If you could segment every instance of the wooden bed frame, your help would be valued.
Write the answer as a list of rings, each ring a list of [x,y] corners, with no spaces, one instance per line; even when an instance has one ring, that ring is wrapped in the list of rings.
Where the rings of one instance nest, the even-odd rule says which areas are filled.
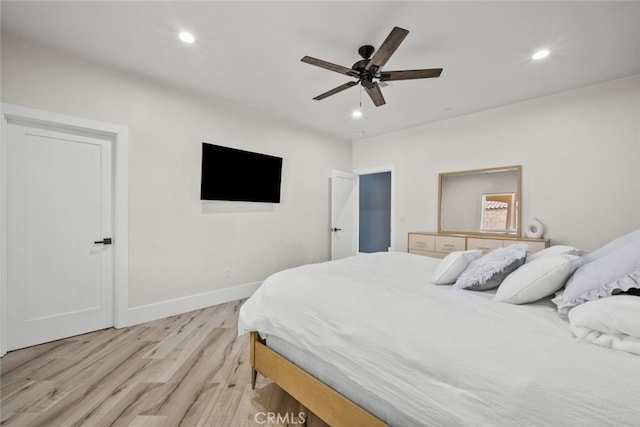
[[[352,427],[356,426],[377,427],[387,426],[386,424],[353,402],[326,385],[274,351],[267,347],[266,340],[262,339],[257,332],[251,332],[250,341],[251,387],[255,390],[255,384],[258,373],[269,378],[300,403],[332,427]]]

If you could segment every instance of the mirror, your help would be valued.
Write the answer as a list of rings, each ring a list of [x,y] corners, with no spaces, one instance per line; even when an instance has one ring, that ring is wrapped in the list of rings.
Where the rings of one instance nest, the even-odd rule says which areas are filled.
[[[439,175],[438,232],[454,234],[459,233],[466,234],[499,235],[520,236],[521,200],[521,165],[513,166],[441,173]]]

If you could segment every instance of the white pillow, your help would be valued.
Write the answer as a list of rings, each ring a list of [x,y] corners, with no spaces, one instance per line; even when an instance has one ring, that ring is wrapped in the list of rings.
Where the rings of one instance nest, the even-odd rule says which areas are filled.
[[[514,304],[523,304],[533,302],[550,295],[562,288],[567,280],[581,262],[579,256],[563,254],[552,254],[537,259],[524,265],[506,277],[498,289],[494,298],[498,301]]]
[[[437,266],[433,279],[433,284],[442,285],[453,284],[472,261],[481,257],[483,252],[480,250],[468,250],[466,251],[458,251],[448,254]]]
[[[471,262],[467,268],[459,277],[456,281],[454,286],[458,288],[477,291],[482,291],[492,289],[498,287],[505,278],[523,264],[526,257],[527,244],[514,244],[506,247],[496,249],[489,253]]]
[[[640,239],[612,251],[601,257],[578,268],[568,281],[562,295],[552,300],[558,307],[559,313],[565,313],[572,308],[583,303],[612,295],[616,291],[626,291],[632,288],[640,287],[635,280],[636,273],[640,268]]]
[[[554,245],[556,246],[551,246],[528,256],[525,262],[525,264],[529,263],[537,259],[541,258],[545,256],[559,254],[574,254],[580,251],[573,246],[563,245]]]
[[[633,354],[640,355],[640,297],[628,295],[617,295],[582,304],[570,311],[568,316],[571,330],[577,338],[602,346],[628,352]]]

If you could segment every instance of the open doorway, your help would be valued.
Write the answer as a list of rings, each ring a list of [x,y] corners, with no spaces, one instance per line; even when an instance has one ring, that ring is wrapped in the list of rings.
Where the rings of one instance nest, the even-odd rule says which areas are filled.
[[[381,168],[377,170],[355,171],[359,176],[358,233],[358,253],[386,252],[393,249],[393,177],[392,168]]]

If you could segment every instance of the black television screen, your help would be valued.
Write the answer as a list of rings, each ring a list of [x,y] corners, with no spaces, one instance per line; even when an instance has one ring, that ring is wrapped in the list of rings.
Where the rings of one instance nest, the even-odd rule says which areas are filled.
[[[258,153],[241,150],[207,143],[202,143],[202,156],[201,200],[246,201],[280,203],[282,158]]]

